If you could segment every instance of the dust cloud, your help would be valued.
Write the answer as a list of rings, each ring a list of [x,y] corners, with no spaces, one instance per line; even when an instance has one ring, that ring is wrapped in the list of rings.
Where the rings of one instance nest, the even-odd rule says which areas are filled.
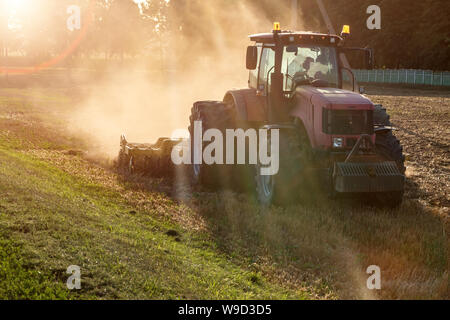
[[[275,17],[269,17],[257,8],[247,4],[243,1],[230,3],[228,7],[219,6],[213,1],[202,1],[202,6],[193,13],[187,7],[182,16],[173,15],[167,19],[173,19],[172,28],[179,28],[178,20],[195,21],[195,32],[186,36],[168,36],[161,53],[164,61],[153,58],[150,63],[139,63],[123,68],[111,68],[101,80],[90,83],[82,97],[78,98],[76,110],[70,116],[70,130],[88,135],[91,145],[102,149],[109,158],[117,155],[119,138],[122,133],[132,142],[154,142],[159,137],[170,137],[176,129],[187,129],[191,106],[196,100],[222,100],[227,90],[247,87],[248,73],[245,67],[245,58],[246,46],[251,44],[248,38],[249,34],[271,31],[274,18],[286,28],[290,27],[291,13],[289,5],[282,9],[283,14]]]

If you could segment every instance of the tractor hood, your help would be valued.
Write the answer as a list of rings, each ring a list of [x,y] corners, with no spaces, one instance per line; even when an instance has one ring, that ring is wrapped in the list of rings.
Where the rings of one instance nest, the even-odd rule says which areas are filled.
[[[358,109],[364,109],[369,110],[373,109],[373,104],[369,99],[358,93],[341,89],[331,88],[319,88],[311,86],[302,86],[297,88],[297,94],[301,95],[303,99],[310,101],[313,105],[339,109],[339,108],[358,107]]]

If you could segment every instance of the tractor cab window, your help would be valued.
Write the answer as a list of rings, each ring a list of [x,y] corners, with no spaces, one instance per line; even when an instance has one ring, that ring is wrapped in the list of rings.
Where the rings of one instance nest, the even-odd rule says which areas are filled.
[[[329,47],[324,47],[311,46],[307,47],[298,47],[298,52],[292,52],[292,48],[284,48],[282,69],[284,73],[284,87],[287,92],[293,89],[294,81],[298,84],[308,84],[312,81],[318,79],[327,81],[330,87],[338,87],[338,69],[337,65],[336,52],[335,48]]]
[[[260,91],[267,92],[267,89],[270,85],[270,74],[274,72],[275,58],[275,51],[270,47],[264,47],[262,50],[261,60],[260,64],[258,80],[258,88],[256,88]]]

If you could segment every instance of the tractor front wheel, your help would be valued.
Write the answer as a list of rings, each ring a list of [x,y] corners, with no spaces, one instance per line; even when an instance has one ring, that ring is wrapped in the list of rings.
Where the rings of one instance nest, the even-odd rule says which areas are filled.
[[[376,145],[375,143],[376,152],[391,161],[395,161],[399,170],[403,174],[405,174],[406,169],[404,164],[405,160],[403,153],[403,149],[398,139],[393,135],[392,131],[383,131],[376,134]],[[381,206],[394,208],[399,206],[402,202],[404,191],[398,191],[396,192],[384,192],[376,194],[376,200]],[[383,126],[391,126],[390,118],[385,109],[380,106],[375,106],[374,119],[375,124]]]

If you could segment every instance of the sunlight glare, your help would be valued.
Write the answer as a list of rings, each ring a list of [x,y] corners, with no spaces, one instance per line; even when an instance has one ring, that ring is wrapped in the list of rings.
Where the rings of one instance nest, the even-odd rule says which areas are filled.
[[[7,9],[10,11],[16,11],[24,9],[28,6],[30,5],[30,0],[3,0]]]

